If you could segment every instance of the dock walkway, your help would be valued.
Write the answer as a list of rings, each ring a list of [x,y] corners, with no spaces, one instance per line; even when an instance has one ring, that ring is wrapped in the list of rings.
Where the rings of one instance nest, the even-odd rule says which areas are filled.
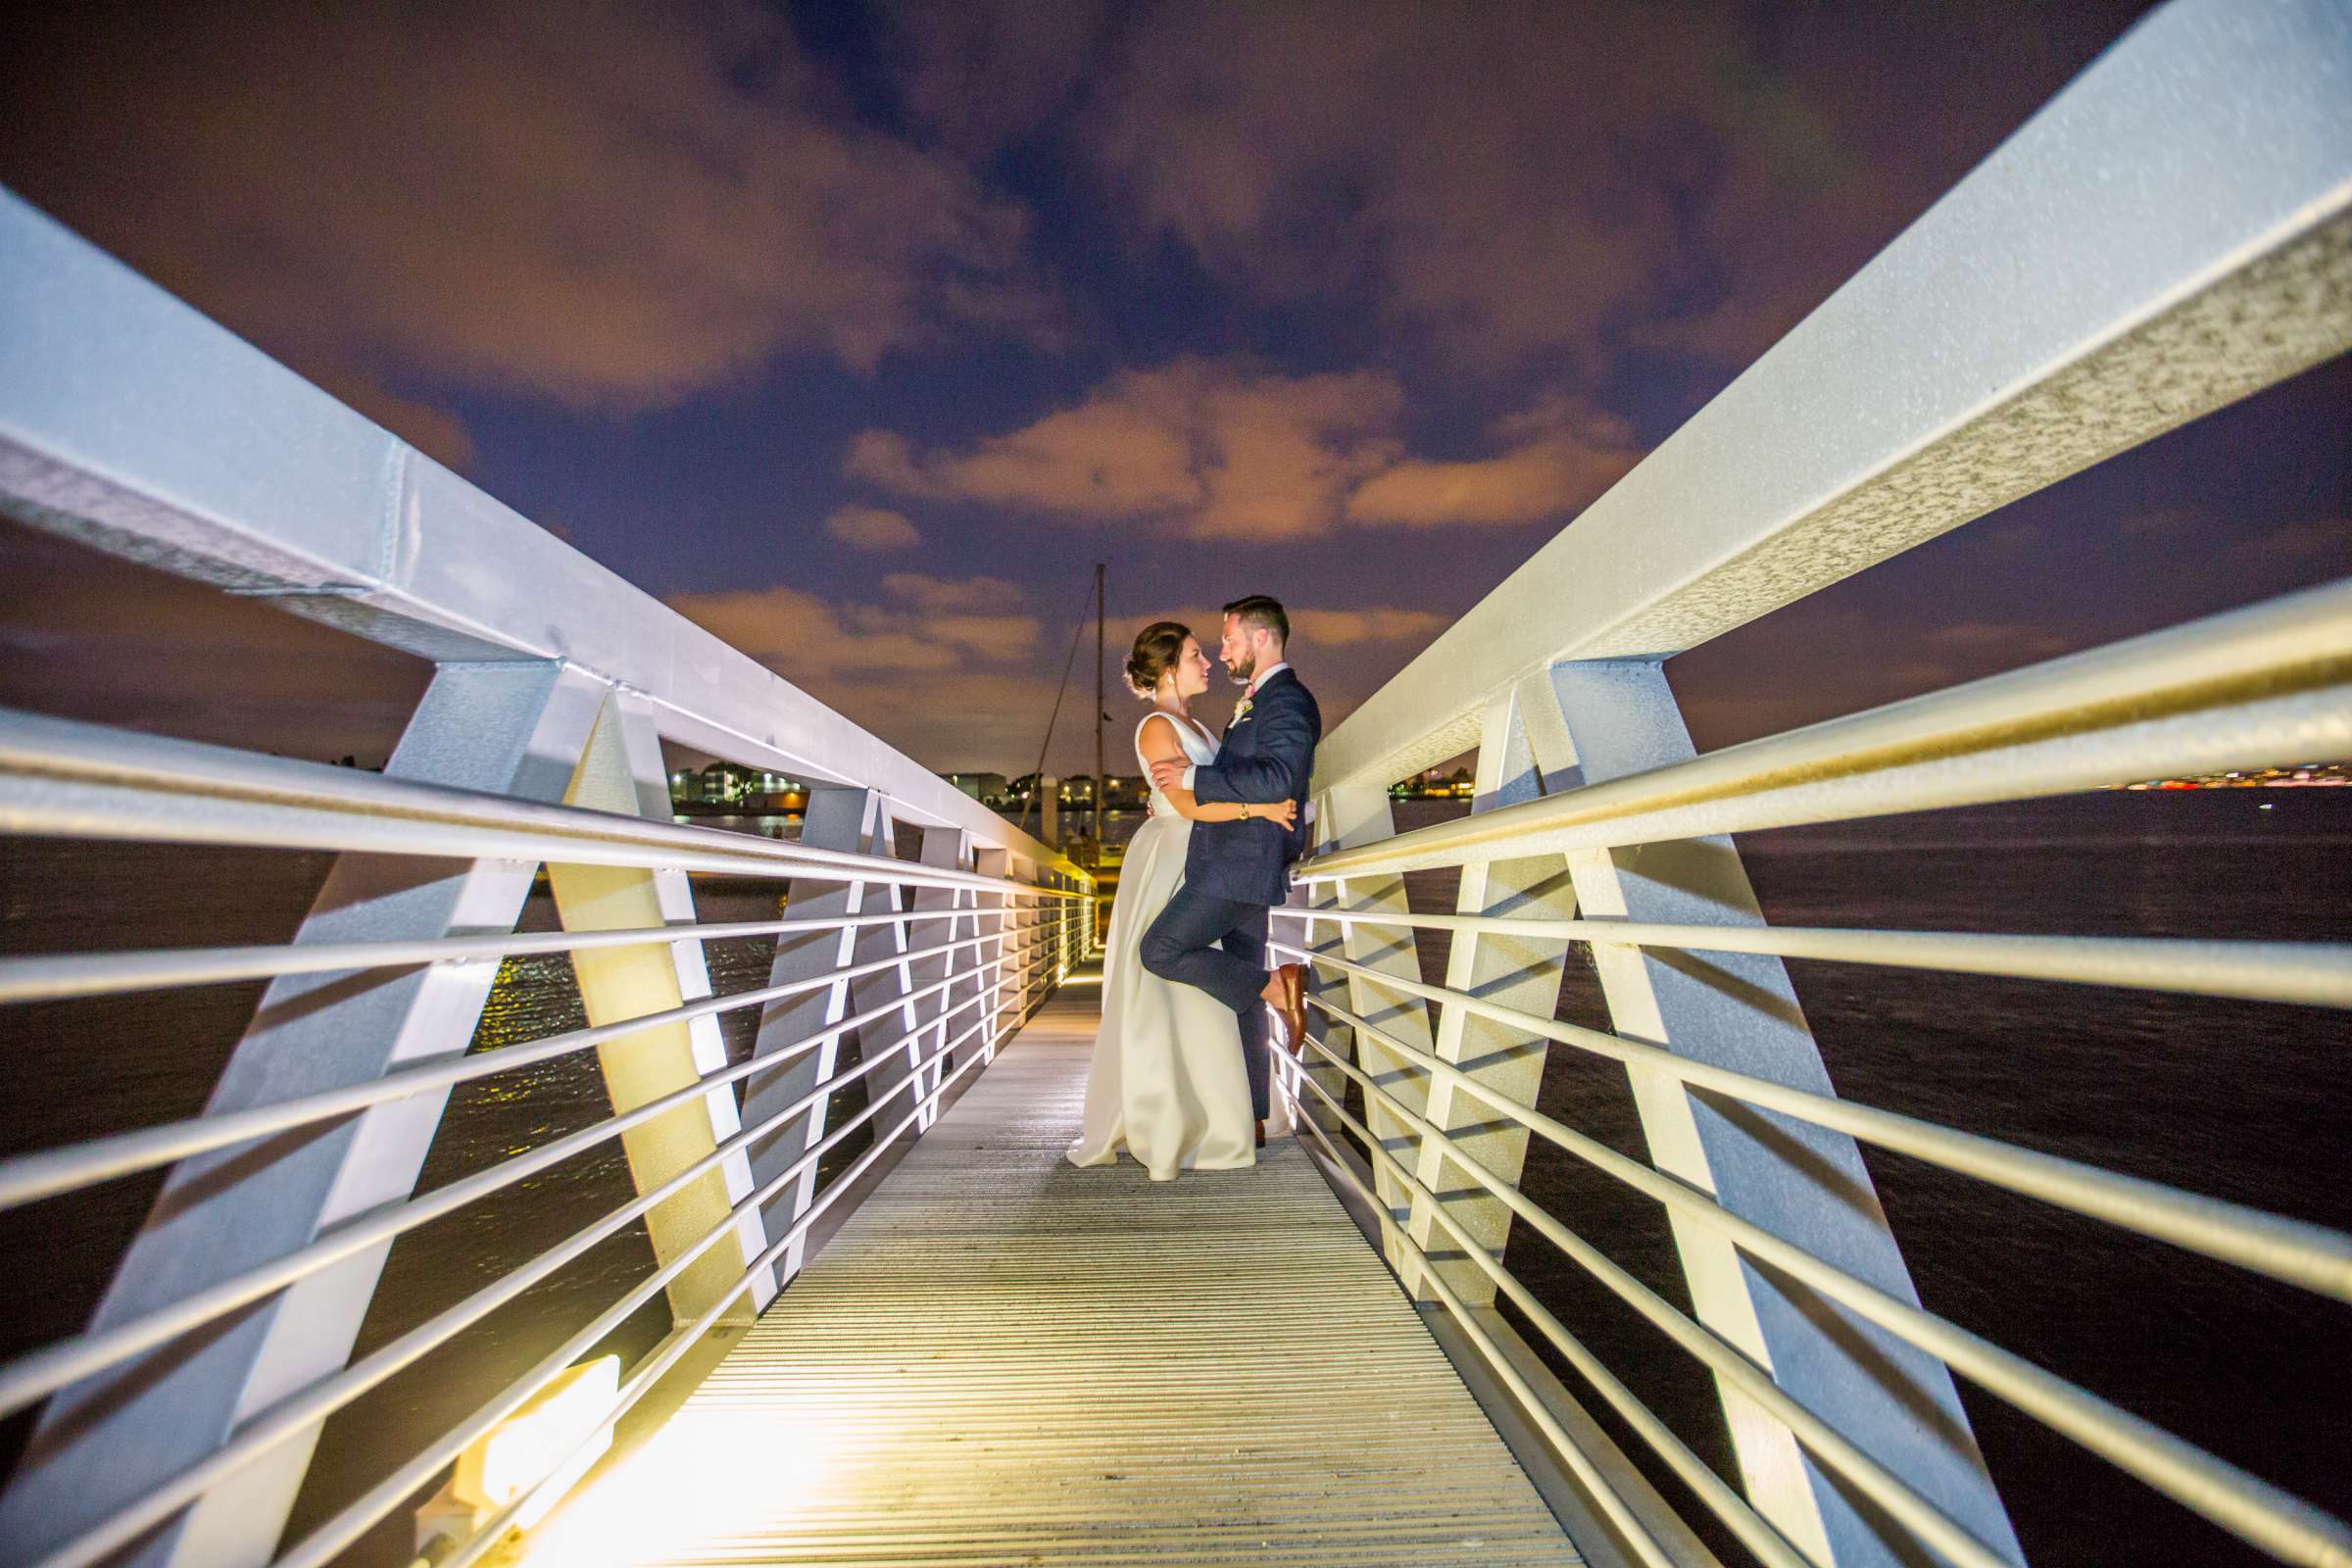
[[[534,1535],[528,1561],[650,1564],[1017,1564],[1573,1565],[1582,1561],[1409,1302],[1298,1143],[1280,1140],[1256,1168],[1152,1184],[1135,1163],[1079,1171],[1061,1158],[1079,1123],[1098,993],[1090,986],[1048,1004],[913,1149],[665,1425]]]

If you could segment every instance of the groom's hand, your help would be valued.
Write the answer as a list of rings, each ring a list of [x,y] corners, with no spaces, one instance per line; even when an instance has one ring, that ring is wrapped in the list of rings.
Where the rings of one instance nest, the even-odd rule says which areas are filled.
[[[1151,762],[1151,771],[1155,785],[1163,794],[1182,786],[1184,774],[1189,764],[1181,759],[1163,759]]]

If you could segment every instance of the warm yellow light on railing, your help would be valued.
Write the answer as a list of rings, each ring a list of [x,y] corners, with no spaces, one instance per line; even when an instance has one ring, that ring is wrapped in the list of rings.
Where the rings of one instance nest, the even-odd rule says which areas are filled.
[[[617,1398],[620,1365],[618,1356],[608,1356],[567,1369],[516,1412],[461,1456],[453,1482],[462,1492],[473,1491],[488,1503],[501,1507],[564,1464],[566,1471],[517,1517],[516,1526],[526,1529],[538,1522],[610,1446],[611,1430],[604,1420]]]
[[[514,1528],[526,1531],[540,1522],[611,1446],[610,1414],[618,1396],[620,1357],[609,1356],[568,1368],[459,1455],[451,1480],[417,1514],[419,1550],[437,1534],[463,1535],[552,1474],[556,1483],[546,1487],[514,1517]]]

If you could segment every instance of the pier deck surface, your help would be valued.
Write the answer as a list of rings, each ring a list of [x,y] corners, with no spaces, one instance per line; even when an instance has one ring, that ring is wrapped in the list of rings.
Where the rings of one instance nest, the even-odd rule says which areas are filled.
[[[1298,1143],[1278,1140],[1257,1167],[1152,1184],[1134,1162],[1079,1171],[1061,1158],[1078,1126],[1098,996],[1091,985],[1051,1002],[921,1140],[658,1434],[551,1520],[525,1552],[531,1562],[661,1564],[1020,1564],[1570,1565],[1582,1561],[1386,1268]]]

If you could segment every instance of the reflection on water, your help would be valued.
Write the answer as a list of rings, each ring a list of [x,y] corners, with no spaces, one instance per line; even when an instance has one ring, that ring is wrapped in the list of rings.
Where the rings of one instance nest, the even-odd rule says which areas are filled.
[[[2341,1227],[2351,1164],[2346,1019],[2309,1009],[1797,962],[1790,973],[1837,1085],[1850,1097]],[[2352,1450],[2345,1308],[1888,1155],[1869,1162],[1925,1303],[2341,1514],[2352,1509],[2340,1454]],[[2352,791],[2266,791],[2185,796],[2113,795],[1742,838],[1760,902],[1776,923],[2352,941],[2343,889]],[[0,840],[7,946],[19,952],[287,939],[325,870],[323,857]],[[12,1009],[0,1144],[14,1152],[195,1112],[253,1007],[258,987],[220,988]],[[650,1270],[650,1245],[632,1225],[329,1422],[294,1525],[315,1524],[587,1322]],[[2037,1565],[2259,1561],[2233,1542],[1986,1399],[1969,1395],[1970,1413]],[[631,1199],[620,1150],[611,1143],[406,1238],[393,1249],[358,1349],[366,1353]],[[0,1217],[0,1257],[14,1286],[0,1351],[16,1352],[80,1326],[156,1188],[135,1178]],[[476,1082],[454,1096],[419,1183],[428,1192],[610,1112],[589,1054]],[[1507,1261],[1704,1455],[1729,1463],[1710,1389],[1685,1356],[1523,1234]],[[1525,1173],[1529,1192],[1670,1298],[1684,1301],[1671,1239],[1655,1210],[1539,1144]],[[557,954],[505,963],[472,1046],[477,1052],[584,1024],[568,959]],[[1620,1068],[1557,1047],[1548,1054],[1543,1106],[1624,1152],[1643,1152]],[[773,917],[775,884],[698,878],[699,912],[711,921]],[[723,994],[764,983],[771,940],[710,944],[713,987]],[[1608,1021],[1589,961],[1572,955],[1558,1014],[1599,1027]],[[667,1330],[659,1298],[598,1348],[635,1356]],[[405,1508],[351,1555],[359,1563],[407,1561]],[[1434,871],[1407,878],[1415,909],[1450,910],[1456,877]],[[745,1009],[722,1022],[732,1059],[744,1059],[758,1017]],[[1402,803],[1400,828],[1459,813],[1452,803]],[[1425,976],[1443,979],[1446,935],[1417,936]],[[535,894],[522,927],[552,929],[552,909]],[[769,833],[780,819],[696,819]],[[856,1137],[827,1160],[828,1175],[860,1152]],[[864,1107],[855,1089],[834,1107],[836,1120]]]

